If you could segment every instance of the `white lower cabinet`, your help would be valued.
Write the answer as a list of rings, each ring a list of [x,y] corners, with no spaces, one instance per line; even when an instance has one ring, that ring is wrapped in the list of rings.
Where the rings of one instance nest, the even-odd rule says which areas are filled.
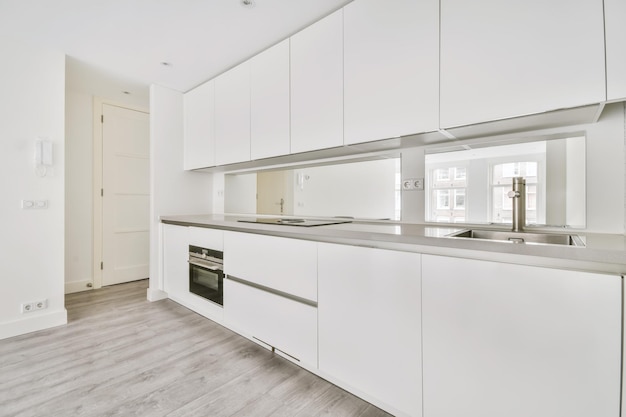
[[[338,383],[366,399],[400,416],[421,416],[421,301],[420,254],[333,244],[320,243],[318,247],[318,269],[319,369],[334,382]]]
[[[227,277],[225,281],[224,298],[224,312],[226,325],[243,334],[275,348],[282,353],[306,366],[315,368],[317,364],[317,310],[315,306],[298,301],[230,279]]]
[[[187,262],[189,250],[188,246],[189,234],[189,227],[166,224],[162,224],[163,263],[164,290],[170,298],[180,297],[182,295],[189,292],[189,271]]]
[[[224,266],[225,274],[312,301],[317,301],[317,244],[311,241],[237,232],[224,232]]]
[[[618,417],[620,413],[620,390],[622,311],[622,278],[614,276],[437,256],[422,255],[423,403],[424,417],[528,417],[587,417],[591,416]]]
[[[237,232],[224,232],[224,268],[227,276],[224,289],[224,312],[226,325],[243,334],[271,346],[309,368],[317,368],[317,243],[310,241]]]

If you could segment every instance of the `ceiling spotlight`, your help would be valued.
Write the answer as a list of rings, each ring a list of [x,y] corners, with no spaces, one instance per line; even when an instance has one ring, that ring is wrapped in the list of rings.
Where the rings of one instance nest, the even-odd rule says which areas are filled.
[[[255,5],[255,1],[253,0],[239,0],[241,1],[241,5],[246,8],[253,8]]]

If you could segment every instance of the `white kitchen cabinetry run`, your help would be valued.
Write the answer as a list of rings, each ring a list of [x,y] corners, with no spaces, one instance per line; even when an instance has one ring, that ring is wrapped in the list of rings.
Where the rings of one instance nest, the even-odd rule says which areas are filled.
[[[626,2],[623,0],[604,0],[606,43],[607,86],[607,100],[621,100],[626,99],[626,26],[624,23],[626,20]]]
[[[187,170],[210,167],[215,165],[214,111],[214,82],[210,81],[188,92],[184,96],[184,169]]]
[[[382,2],[378,0],[357,0],[344,7],[344,56],[345,144],[351,144],[437,130],[439,126],[439,0],[394,0]]]
[[[343,146],[343,41],[342,16],[343,10],[339,10],[290,37],[291,46],[291,153],[296,153],[339,146]]]
[[[522,0],[505,1],[491,0],[468,1],[464,0],[441,0],[441,24],[440,123],[442,128],[447,128],[602,102],[606,98],[605,79],[603,3],[598,0],[555,0],[547,2]]]
[[[290,154],[290,97],[289,38],[252,58],[250,61],[251,69],[251,160]]]
[[[215,158],[217,166],[233,163],[250,161],[250,62],[246,61],[215,78]]]
[[[224,263],[225,273],[234,277],[311,301],[317,301],[317,243],[310,241],[246,233],[224,232]]]
[[[421,416],[421,331],[420,258],[417,254],[343,245],[319,243],[319,292],[318,309],[319,331],[319,369],[335,381],[347,385],[350,389],[362,394],[366,400],[385,404],[385,409],[397,410],[397,415]]]
[[[605,275],[446,257],[422,255],[422,300],[424,417],[518,417],[591,416],[618,417],[620,413],[621,329],[621,277]]]

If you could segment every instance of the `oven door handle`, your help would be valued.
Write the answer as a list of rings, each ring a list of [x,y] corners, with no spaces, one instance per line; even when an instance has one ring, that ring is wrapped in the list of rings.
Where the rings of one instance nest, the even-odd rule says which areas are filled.
[[[217,271],[217,270],[221,271],[223,270],[223,266],[218,264],[216,264],[206,261],[199,260],[193,259],[195,260],[188,260],[188,263],[195,266],[202,268],[208,269],[213,271]]]

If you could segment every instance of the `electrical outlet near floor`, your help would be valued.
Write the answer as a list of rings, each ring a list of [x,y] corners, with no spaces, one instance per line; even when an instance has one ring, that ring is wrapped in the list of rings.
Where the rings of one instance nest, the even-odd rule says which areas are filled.
[[[21,304],[21,311],[22,313],[26,313],[39,310],[46,309],[48,303],[46,298],[45,300],[41,300],[32,302],[24,303]]]

